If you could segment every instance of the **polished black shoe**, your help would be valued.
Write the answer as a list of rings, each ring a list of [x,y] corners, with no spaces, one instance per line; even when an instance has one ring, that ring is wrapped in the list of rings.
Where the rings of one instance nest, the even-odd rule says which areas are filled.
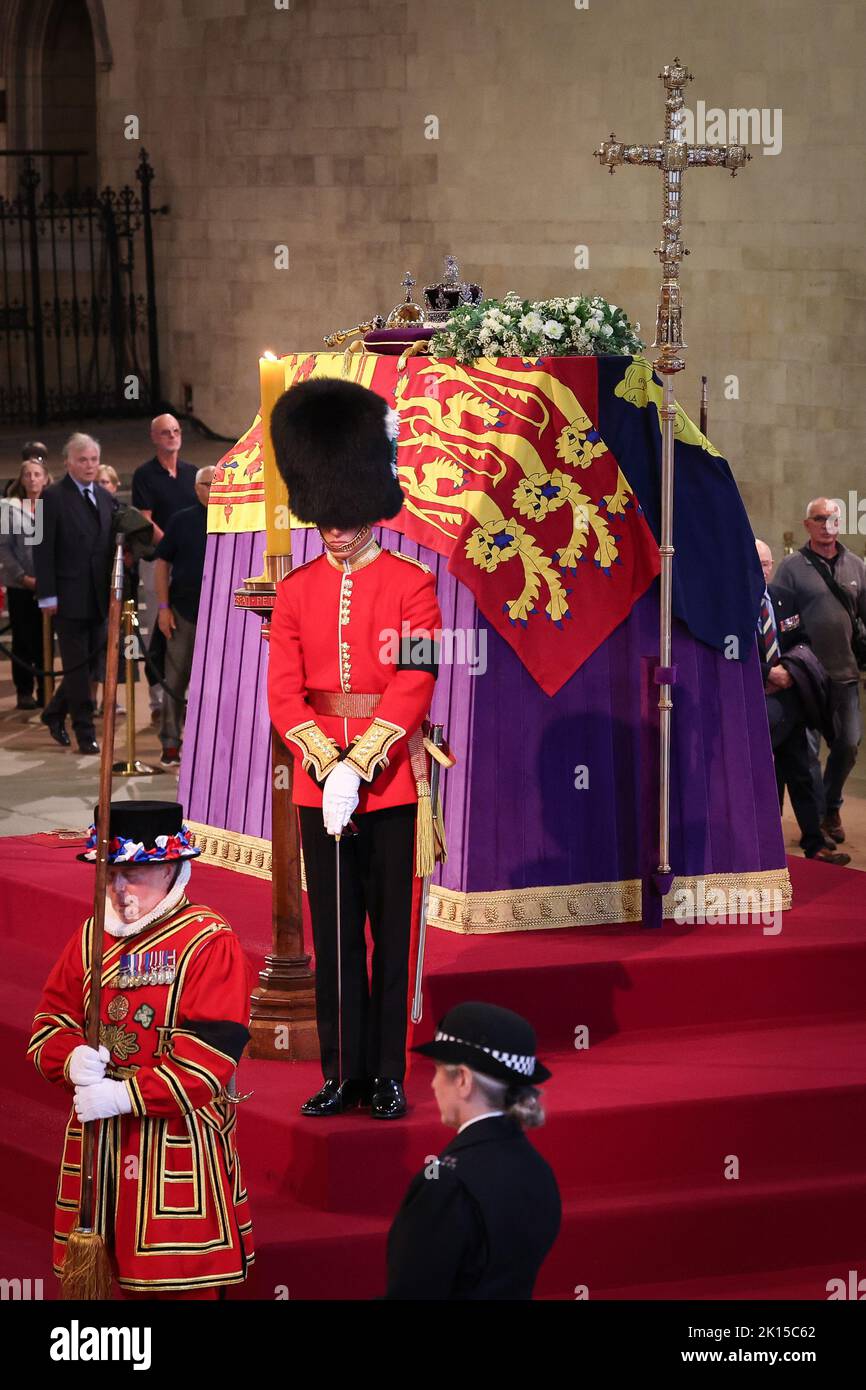
[[[335,1079],[326,1079],[320,1091],[304,1103],[301,1108],[301,1115],[319,1117],[337,1115],[357,1107],[369,1105],[371,1096],[371,1084],[367,1079],[347,1078],[341,1084]]]
[[[18,696],[15,707],[19,710],[34,710],[39,707],[38,702],[31,696]]]
[[[97,743],[94,739],[84,739],[78,741],[78,753],[84,755],[95,755],[99,754],[99,747]]]
[[[401,1082],[393,1079],[383,1078],[375,1078],[373,1082],[373,1089],[371,1105],[371,1117],[383,1119],[394,1119],[403,1116],[407,1110],[407,1104]]]
[[[46,726],[52,738],[56,742],[62,746],[66,747],[70,747],[70,739],[65,727],[65,721],[61,719],[46,717],[44,713],[40,719]]]

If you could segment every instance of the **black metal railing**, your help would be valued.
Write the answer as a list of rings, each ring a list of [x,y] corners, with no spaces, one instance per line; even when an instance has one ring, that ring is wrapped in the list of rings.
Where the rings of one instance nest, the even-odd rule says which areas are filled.
[[[139,187],[80,191],[75,180],[66,193],[58,193],[55,183],[56,161],[82,155],[81,151],[35,151],[0,151],[17,162],[17,195],[0,199],[0,421],[5,423],[106,415],[138,415],[154,411],[161,401],[153,232],[153,219],[169,209],[152,207],[151,192],[154,172],[143,149],[135,172]]]

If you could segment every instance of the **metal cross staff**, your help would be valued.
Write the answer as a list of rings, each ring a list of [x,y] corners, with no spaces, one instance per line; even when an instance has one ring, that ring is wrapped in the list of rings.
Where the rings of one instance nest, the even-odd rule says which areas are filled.
[[[694,79],[677,57],[658,74],[665,87],[665,130],[663,139],[653,144],[628,144],[616,140],[614,134],[593,153],[611,173],[622,163],[661,168],[663,179],[663,216],[661,241],[655,251],[661,261],[663,274],[657,311],[656,339],[652,347],[661,349],[654,368],[663,376],[663,401],[660,413],[662,437],[660,576],[661,587],[659,665],[655,678],[659,686],[660,735],[659,838],[659,875],[670,874],[669,847],[670,734],[672,705],[671,630],[672,567],[674,552],[672,541],[675,402],[673,378],[686,365],[681,353],[687,348],[682,336],[682,306],[679,283],[680,262],[689,253],[681,241],[683,174],[688,167],[721,166],[735,174],[751,157],[742,145],[690,145],[685,141],[684,85]]]

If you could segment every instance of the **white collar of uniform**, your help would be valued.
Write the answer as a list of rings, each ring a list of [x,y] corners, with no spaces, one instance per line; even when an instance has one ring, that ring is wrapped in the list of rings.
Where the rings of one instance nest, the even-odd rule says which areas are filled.
[[[460,1134],[471,1125],[481,1120],[494,1117],[502,1116],[506,1113],[501,1110],[491,1110],[475,1116],[464,1122],[458,1129],[457,1133]]]
[[[179,874],[168,894],[152,909],[142,917],[131,923],[124,922],[116,916],[110,900],[106,897],[105,931],[116,938],[127,938],[138,934],[160,917],[177,907],[184,896],[184,890],[191,874],[191,861],[182,862]]]

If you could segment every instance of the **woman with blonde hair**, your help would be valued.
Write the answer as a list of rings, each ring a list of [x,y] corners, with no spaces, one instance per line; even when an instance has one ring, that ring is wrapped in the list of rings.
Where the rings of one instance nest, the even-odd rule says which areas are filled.
[[[42,460],[34,457],[23,461],[18,473],[0,503],[0,581],[5,585],[12,634],[13,676],[17,696],[16,707],[20,710],[32,710],[44,705],[44,678],[34,673],[42,669],[42,621],[36,598],[34,551],[41,534],[40,520],[36,504],[52,480]]]
[[[114,468],[107,464],[101,464],[97,476],[97,482],[114,497],[117,496],[120,486],[120,480],[118,475]]]

